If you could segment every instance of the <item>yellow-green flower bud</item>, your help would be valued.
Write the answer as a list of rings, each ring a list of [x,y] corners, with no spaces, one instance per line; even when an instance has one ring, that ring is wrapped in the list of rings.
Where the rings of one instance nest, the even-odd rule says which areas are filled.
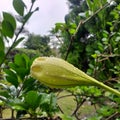
[[[117,91],[117,90],[110,88],[112,87],[107,86],[104,84],[89,76],[77,68],[75,67],[71,64],[59,58],[51,57],[39,57],[34,60],[32,65],[31,68],[31,76],[38,80],[42,83],[52,88],[60,88],[71,87],[85,85],[89,86],[92,85],[101,87],[106,89],[120,96],[120,92]]]

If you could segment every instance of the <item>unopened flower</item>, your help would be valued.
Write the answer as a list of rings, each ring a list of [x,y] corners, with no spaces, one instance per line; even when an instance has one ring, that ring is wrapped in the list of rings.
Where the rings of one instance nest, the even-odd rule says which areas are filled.
[[[52,88],[61,88],[70,87],[86,85],[86,86],[90,86],[92,85],[101,87],[106,89],[107,90],[112,92],[120,96],[120,92],[104,84],[89,76],[77,68],[75,67],[71,64],[59,58],[51,57],[39,57],[34,60],[32,65],[31,68],[31,76],[38,80],[42,83]]]

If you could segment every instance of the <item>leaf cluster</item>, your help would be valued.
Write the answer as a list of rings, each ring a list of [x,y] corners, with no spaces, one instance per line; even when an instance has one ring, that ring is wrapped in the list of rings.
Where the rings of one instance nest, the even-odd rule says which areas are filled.
[[[34,79],[30,76],[30,68],[33,61],[36,55],[34,50],[31,56],[32,57],[25,55],[29,53],[28,52],[24,52],[26,54],[21,54],[23,53],[24,49],[21,53],[20,50],[17,50],[16,46],[23,41],[25,37],[21,37],[21,34],[24,29],[24,27],[27,22],[33,13],[37,11],[38,7],[34,9],[33,10],[33,6],[36,0],[31,0],[31,5],[29,10],[27,10],[28,12],[25,11],[27,8],[23,0],[13,0],[13,5],[14,9],[16,12],[18,17],[14,17],[11,13],[5,12],[1,13],[3,14],[3,20],[1,21],[0,28],[0,80],[0,113],[2,116],[4,108],[5,109],[10,109],[12,114],[10,119],[17,119],[22,118],[26,115],[31,118],[36,119],[37,117],[46,116],[52,117],[54,113],[58,110],[56,100],[54,93],[49,93],[50,90],[39,83]],[[42,39],[42,44],[47,45],[49,38],[46,37]],[[6,47],[5,43],[7,42],[12,42],[11,46],[10,47]],[[21,26],[18,30],[17,22],[19,22]]]
[[[71,10],[68,15],[66,15],[65,19],[65,23],[57,23],[54,29],[53,30],[53,34],[57,36],[61,36],[58,38],[61,39],[62,43],[59,50],[60,50],[61,56],[66,59],[67,57],[67,61],[71,63],[91,76],[95,77],[97,80],[101,81],[110,86],[119,90],[120,71],[119,67],[120,63],[120,45],[119,36],[120,30],[118,26],[119,26],[119,10],[120,2],[118,1],[110,1],[104,0],[100,1],[96,0],[90,0],[82,1],[81,4],[75,4],[80,1],[69,0],[70,4],[70,8]],[[90,116],[86,119],[94,120],[97,119],[105,119],[109,118],[111,119],[115,119],[119,118],[119,102],[116,102],[116,97],[113,95],[103,90],[94,88],[95,87],[79,87],[77,88],[73,88],[67,91],[69,91],[73,96],[74,94],[77,105],[75,110],[76,110],[73,115],[78,119],[79,119],[79,109],[83,106],[86,101],[90,101],[92,106],[94,104],[96,112],[93,116],[95,117]],[[106,103],[112,104],[112,109],[108,108],[108,104]],[[106,100],[106,96],[108,97]],[[107,114],[102,114],[105,113]]]

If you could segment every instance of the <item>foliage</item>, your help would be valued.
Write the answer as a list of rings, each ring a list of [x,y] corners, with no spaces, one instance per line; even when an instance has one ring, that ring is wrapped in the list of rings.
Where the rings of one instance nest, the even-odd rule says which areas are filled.
[[[56,23],[56,24],[55,28],[50,32],[61,39],[62,43],[60,47],[60,52],[63,58],[67,59],[67,61],[68,61],[84,71],[88,74],[94,77],[98,80],[103,82],[108,85],[119,90],[120,70],[120,50],[120,43],[119,38],[120,30],[118,26],[119,26],[119,10],[120,2],[118,1],[108,1],[104,0],[100,1],[96,0],[90,1],[91,0],[81,1],[73,0],[69,0],[70,4],[69,3],[71,11],[65,18],[65,23]],[[73,115],[75,115],[78,120],[79,117],[78,112],[81,106],[88,100],[90,101],[91,105],[99,106],[97,109],[95,106],[96,112],[94,115],[95,116],[93,119],[104,119],[108,118],[115,119],[119,118],[119,103],[114,99],[118,99],[119,98],[103,90],[101,90],[95,87],[86,87],[82,87],[72,88],[67,90],[75,96],[76,104],[77,102],[76,110]],[[112,104],[112,108],[108,108],[108,104]],[[90,117],[90,115],[87,119],[91,119],[92,119],[92,115],[91,118]],[[100,108],[102,109],[98,110],[96,110]],[[107,114],[102,114],[105,113]]]
[[[26,23],[34,12],[38,10],[38,8],[34,9],[33,11],[33,6],[36,0],[32,0],[31,3],[30,10],[29,8],[28,13],[25,12],[26,6],[23,0],[13,0],[13,6],[18,15],[18,16],[22,19],[17,21],[13,15],[7,12],[3,12],[3,19],[0,25],[0,55],[0,114],[2,119],[2,113],[5,108],[10,108],[11,110],[11,119],[18,119],[23,117],[27,114],[30,119],[36,119],[37,117],[46,116],[52,117],[55,113],[58,110],[56,101],[56,97],[53,93],[49,93],[50,91],[49,89],[43,86],[30,76],[30,69],[32,62],[36,56],[35,50],[37,51],[38,47],[33,51],[30,54],[30,49],[27,53],[24,48],[23,50],[21,47],[21,50],[15,47],[24,40],[24,37],[21,37],[21,34],[24,29],[24,27]],[[49,41],[49,37],[37,37],[43,40],[41,44],[47,48],[43,51],[48,55],[47,50],[51,49],[47,46],[47,45]],[[10,47],[6,47],[5,44],[7,42],[12,42],[12,44]],[[21,25],[18,30],[16,23],[19,21]],[[42,50],[43,46],[39,46]]]
[[[57,111],[56,98],[54,94],[48,94],[44,87],[44,91],[40,88],[39,84],[32,78],[29,76],[31,63],[32,63],[33,59],[30,60],[25,54],[17,54],[14,59],[14,61],[9,63],[9,70],[8,68],[4,68],[4,70],[5,80],[1,80],[1,90],[0,95],[1,95],[3,99],[2,99],[5,104],[13,110],[15,110],[17,113],[16,117],[20,117],[26,114],[28,114],[32,117],[36,117],[39,115],[43,115],[43,113],[51,117],[53,114],[53,113]],[[14,117],[13,115],[12,118]]]
[[[25,25],[28,21],[32,14],[38,10],[38,8],[33,9],[33,6],[36,0],[31,0],[31,5],[29,10],[25,11],[27,7],[23,0],[13,0],[13,6],[19,18],[15,18],[12,14],[7,12],[3,12],[3,18],[0,24],[0,90],[0,115],[6,107],[11,109],[11,119],[18,119],[22,118],[26,115],[30,118],[36,119],[42,116],[46,116],[53,117],[58,110],[58,107],[62,114],[57,114],[64,120],[82,119],[93,120],[111,119],[118,120],[120,117],[120,104],[119,97],[115,95],[97,87],[93,87],[79,86],[72,88],[66,89],[69,94],[64,96],[55,95],[57,89],[50,89],[44,86],[30,76],[30,69],[32,62],[34,59],[34,51],[29,57],[27,56],[29,53],[25,51],[25,54],[22,54],[24,50],[15,50],[16,46],[24,40],[24,36],[21,36]],[[120,8],[120,1],[118,0],[114,1],[106,0],[97,1],[99,0],[68,0],[69,4],[70,12],[65,17],[65,23],[56,23],[55,28],[51,31],[53,35],[55,35],[60,43],[59,50],[62,58],[64,58],[71,63],[88,74],[94,77],[100,81],[120,91],[120,30],[119,26],[120,22],[120,18],[119,14]],[[50,40],[48,36],[41,36],[32,34],[28,39],[29,41],[25,42],[27,48],[33,47],[35,51],[39,50],[41,54],[39,55],[45,55],[49,56],[51,52],[48,44]],[[71,115],[65,115],[63,110],[57,104],[57,99],[63,99],[68,96],[72,96],[76,106],[75,108],[71,108],[72,110]],[[80,110],[85,104],[85,109],[91,108],[88,116],[82,116]],[[5,43],[7,42],[12,42],[12,46],[6,48]],[[18,29],[17,22],[22,26]],[[93,109],[94,108],[94,112],[91,112]],[[31,43],[30,45],[27,43]],[[87,105],[89,102],[89,106]]]

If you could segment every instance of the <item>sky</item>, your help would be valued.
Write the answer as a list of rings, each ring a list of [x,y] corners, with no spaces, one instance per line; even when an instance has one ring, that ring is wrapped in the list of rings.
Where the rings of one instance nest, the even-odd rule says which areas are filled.
[[[26,27],[30,32],[31,33],[39,34],[44,35],[50,34],[49,33],[49,29],[50,31],[53,26],[54,28],[55,23],[60,22],[64,22],[64,18],[65,16],[68,12],[67,0],[36,0],[35,4],[35,8],[38,7],[39,7],[39,11],[35,12],[30,19],[26,26]],[[9,13],[17,14],[13,8],[12,4],[12,0],[0,0],[0,13],[1,15],[2,11],[11,12]],[[29,7],[30,5],[30,1],[32,0],[24,0],[25,2],[28,6]]]

